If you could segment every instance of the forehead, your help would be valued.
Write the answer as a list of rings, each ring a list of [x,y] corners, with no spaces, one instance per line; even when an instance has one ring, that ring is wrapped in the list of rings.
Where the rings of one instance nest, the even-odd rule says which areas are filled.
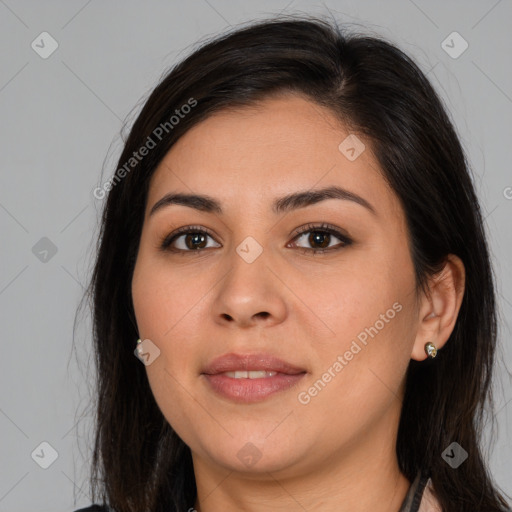
[[[353,133],[329,110],[299,95],[289,94],[265,99],[248,107],[231,108],[218,112],[194,126],[178,140],[160,163],[151,180],[148,201],[148,209],[164,194],[169,192],[198,193],[218,197],[222,203],[248,207],[272,202],[273,198],[283,196],[297,190],[309,190],[334,185],[338,185],[362,196],[382,212],[399,211],[398,200],[383,177],[368,140],[358,134]]]

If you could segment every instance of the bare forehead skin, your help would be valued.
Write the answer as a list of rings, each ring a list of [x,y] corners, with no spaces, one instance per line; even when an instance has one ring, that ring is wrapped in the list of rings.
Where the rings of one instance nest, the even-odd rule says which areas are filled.
[[[285,195],[293,191],[315,189],[334,184],[342,186],[364,197],[380,212],[385,212],[390,222],[389,216],[402,217],[402,211],[397,197],[384,179],[369,142],[358,134],[358,138],[365,144],[365,149],[355,161],[349,161],[339,149],[340,143],[351,133],[330,110],[295,94],[267,98],[251,106],[226,109],[218,112],[194,126],[177,141],[161,162],[152,177],[148,194],[147,213],[153,204],[168,191],[192,192],[219,197],[226,207],[237,205],[245,209],[258,206],[259,214],[265,203],[270,204],[274,197]]]

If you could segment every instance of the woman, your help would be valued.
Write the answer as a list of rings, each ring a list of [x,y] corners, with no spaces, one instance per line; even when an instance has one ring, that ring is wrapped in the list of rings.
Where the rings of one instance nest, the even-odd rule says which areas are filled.
[[[152,93],[132,127],[113,178],[95,190],[95,197],[106,197],[98,255],[91,284],[98,383],[97,429],[93,461],[93,499],[120,511],[318,510],[327,511],[503,511],[507,505],[492,481],[479,448],[482,405],[489,399],[496,340],[495,291],[481,212],[459,140],[436,93],[418,67],[396,47],[378,38],[346,35],[323,20],[294,17],[259,22],[209,41],[169,72]],[[97,495],[98,474],[104,484]]]

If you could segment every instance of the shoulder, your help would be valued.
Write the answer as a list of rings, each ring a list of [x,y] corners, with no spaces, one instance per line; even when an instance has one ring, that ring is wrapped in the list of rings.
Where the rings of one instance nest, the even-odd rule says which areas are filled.
[[[94,504],[88,507],[79,509],[73,512],[109,512],[109,509],[106,507]]]

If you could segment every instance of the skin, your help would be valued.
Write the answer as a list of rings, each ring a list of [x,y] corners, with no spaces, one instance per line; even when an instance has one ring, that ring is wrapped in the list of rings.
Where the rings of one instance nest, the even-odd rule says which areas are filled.
[[[132,284],[133,301],[140,338],[152,340],[161,353],[146,369],[151,389],[164,416],[191,450],[198,493],[195,509],[201,512],[225,511],[398,511],[411,483],[398,469],[395,447],[405,376],[410,359],[425,360],[424,344],[429,340],[441,349],[454,327],[464,291],[464,267],[459,258],[450,254],[442,273],[431,281],[428,296],[416,289],[404,213],[397,197],[383,179],[369,142],[359,135],[367,148],[352,162],[337,148],[350,132],[330,111],[296,94],[269,97],[255,106],[220,112],[195,126],[179,139],[158,167],[150,183],[145,219]],[[252,404],[239,404],[213,393],[201,372],[206,363],[227,352],[268,352],[308,371],[298,386]],[[273,199],[293,193],[332,185],[344,187],[369,201],[377,214],[352,201],[331,199],[278,215],[271,210]],[[299,403],[298,394],[312,386],[351,345],[360,333],[377,322],[397,302],[403,308],[352,358],[308,404]],[[180,253],[159,250],[160,241],[179,227],[190,225],[208,228],[213,234],[205,249]],[[310,223],[318,226],[324,221],[347,233],[353,244],[343,246],[335,235],[327,238],[329,246],[340,248],[323,253],[304,253],[303,248],[321,248],[307,235],[297,239],[294,230]],[[202,212],[183,205],[169,205],[149,215],[154,204],[169,192],[196,193],[210,196],[221,202],[223,213]],[[260,256],[249,264],[235,250],[250,235],[264,248]],[[249,468],[236,454],[250,441],[262,457]],[[184,235],[173,246],[187,250]]]

